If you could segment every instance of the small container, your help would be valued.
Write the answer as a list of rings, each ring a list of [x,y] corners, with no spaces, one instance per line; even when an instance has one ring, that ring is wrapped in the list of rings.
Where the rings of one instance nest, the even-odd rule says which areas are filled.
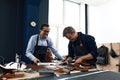
[[[19,63],[20,62],[20,58],[18,54],[16,52],[15,61],[15,62]]]

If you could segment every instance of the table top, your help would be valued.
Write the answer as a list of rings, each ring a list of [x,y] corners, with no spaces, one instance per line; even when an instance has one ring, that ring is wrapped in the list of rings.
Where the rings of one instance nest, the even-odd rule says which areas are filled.
[[[44,74],[41,75],[39,70],[44,70],[48,72],[52,72],[48,70],[50,69],[47,70],[42,66],[30,65],[32,64],[28,65],[28,68],[32,68],[32,70],[28,71],[16,71],[13,78],[6,79],[9,80],[17,80],[21,79],[24,80],[22,79],[27,80],[39,80],[37,79],[44,80],[118,80],[120,77],[120,73],[118,72],[114,72],[108,71],[98,70],[94,68],[95,69],[89,69],[88,71],[84,71],[84,72],[79,70],[77,71],[71,71],[68,73],[64,72],[64,71],[61,73],[55,72],[55,74],[53,75],[46,74],[45,76],[45,74],[43,75]]]
[[[26,79],[24,80],[40,80],[38,79],[43,80],[119,80],[120,78],[120,73],[116,72],[107,71],[97,70],[90,70],[92,71],[84,72],[75,72],[68,74],[64,74],[51,76],[45,77],[40,77],[36,78]]]

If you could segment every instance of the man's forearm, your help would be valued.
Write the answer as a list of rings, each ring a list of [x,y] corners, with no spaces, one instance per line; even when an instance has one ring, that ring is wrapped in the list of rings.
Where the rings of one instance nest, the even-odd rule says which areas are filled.
[[[28,57],[31,61],[34,61],[35,57],[35,55],[34,57],[32,53],[27,53],[25,54],[27,58]]]
[[[89,52],[89,54],[82,56],[81,57],[82,60],[88,60],[93,59],[93,57]]]

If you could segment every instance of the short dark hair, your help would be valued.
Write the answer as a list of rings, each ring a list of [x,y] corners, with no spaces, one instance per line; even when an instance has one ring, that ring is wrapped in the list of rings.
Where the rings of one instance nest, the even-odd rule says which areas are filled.
[[[45,27],[49,27],[49,25],[47,24],[43,24],[40,26],[40,30],[41,30]]]
[[[71,26],[67,26],[69,27],[65,27],[63,31],[63,37],[66,36],[67,33],[71,34],[75,32],[75,29]]]

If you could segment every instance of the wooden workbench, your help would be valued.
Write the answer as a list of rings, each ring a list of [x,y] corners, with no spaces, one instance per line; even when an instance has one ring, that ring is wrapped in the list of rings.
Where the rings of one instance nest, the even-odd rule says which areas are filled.
[[[5,78],[2,79],[5,80],[15,80],[24,79],[35,78],[39,77],[50,76],[48,75],[40,75],[38,71],[39,70],[46,69],[42,66],[38,66],[34,64],[30,65],[32,64],[26,66],[28,67],[26,68],[30,69],[31,67],[31,70],[29,71],[15,71],[15,73],[11,75],[13,76],[7,79]],[[60,71],[55,71],[55,74],[67,74],[68,73],[69,72],[65,70],[65,73],[64,71],[58,72]],[[67,72],[67,73],[66,73],[66,72]]]

